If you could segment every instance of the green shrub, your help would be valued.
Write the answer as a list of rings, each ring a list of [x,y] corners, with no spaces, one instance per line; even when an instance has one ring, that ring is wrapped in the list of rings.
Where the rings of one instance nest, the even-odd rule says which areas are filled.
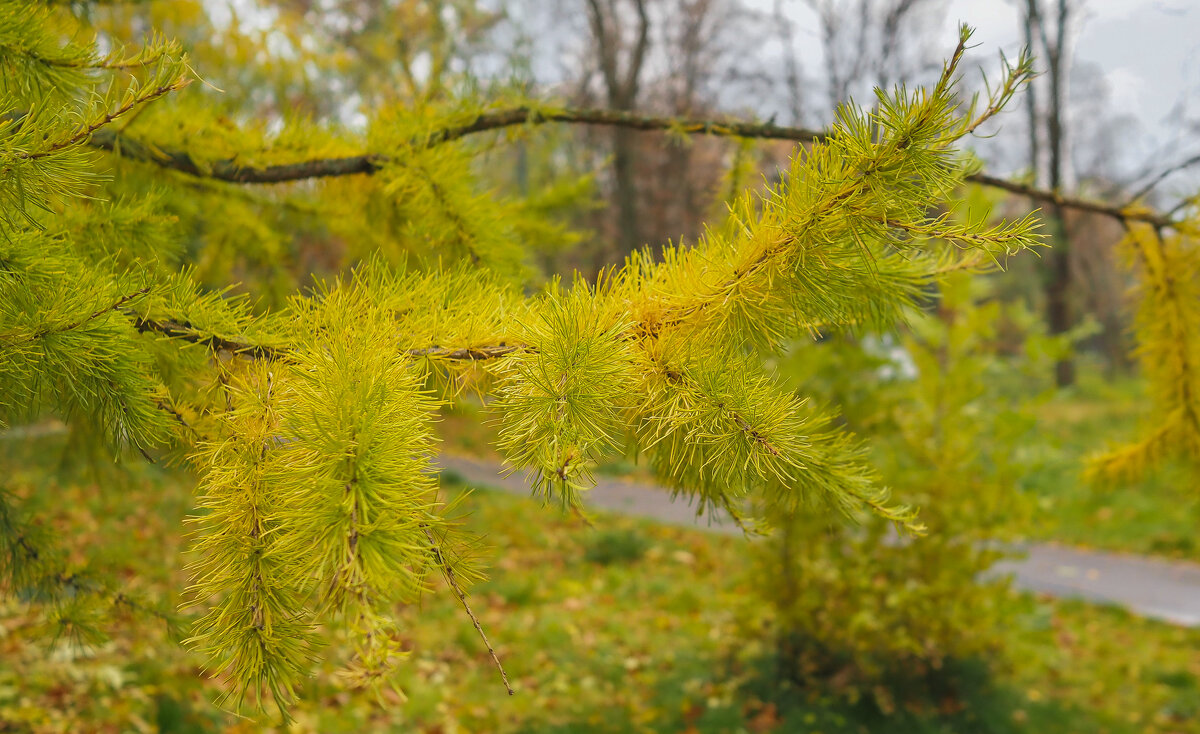
[[[601,565],[629,564],[640,560],[648,549],[649,541],[634,529],[614,529],[598,531],[588,537],[584,557],[589,562]]]
[[[928,535],[902,539],[882,520],[856,526],[832,526],[819,509],[769,512],[775,536],[755,549],[755,585],[773,615],[779,673],[796,684],[853,701],[870,696],[884,713],[897,708],[945,707],[958,697],[953,671],[982,660],[990,667],[1005,666],[1003,638],[1022,611],[1004,579],[979,579],[1003,553],[996,541],[1012,539],[1012,528],[1028,528],[1034,503],[1017,488],[1031,455],[1019,449],[1033,440],[1035,423],[1028,408],[1033,398],[1019,391],[1021,371],[1048,373],[1038,359],[1049,359],[1062,347],[1031,333],[1021,354],[1002,356],[997,337],[1024,322],[1022,309],[980,300],[988,283],[963,274],[947,281],[936,311],[916,318],[900,343],[908,367],[884,369],[889,360],[872,340],[831,340],[794,352],[780,367],[805,383],[820,382],[846,406],[846,422],[871,436],[877,465],[904,501],[920,506]]]

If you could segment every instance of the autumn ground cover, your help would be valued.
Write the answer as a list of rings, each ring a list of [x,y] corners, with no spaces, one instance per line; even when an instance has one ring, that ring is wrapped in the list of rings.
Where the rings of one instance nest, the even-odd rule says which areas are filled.
[[[411,651],[400,682],[409,700],[388,692],[378,701],[344,690],[333,672],[345,651],[336,641],[295,711],[294,731],[674,732],[865,732],[1200,732],[1194,720],[1200,713],[1200,633],[1136,619],[1116,610],[1025,596],[1023,617],[1011,625],[1012,669],[989,681],[971,661],[958,664],[943,698],[885,714],[867,700],[854,705],[778,684],[769,654],[772,622],[747,589],[746,540],[597,513],[589,521],[520,498],[479,490],[465,499],[466,524],[481,535],[479,552],[491,567],[488,580],[474,588],[470,600],[503,660],[517,695],[507,696],[481,642],[449,594],[434,595],[400,613],[405,647]],[[77,646],[66,633],[51,652],[29,638],[29,619],[21,604],[10,600],[0,611],[0,731],[259,731],[261,725],[220,712],[210,704],[218,690],[167,626],[117,622],[108,639]],[[182,588],[180,521],[189,511],[192,479],[160,466],[117,467],[74,461],[60,467],[44,511],[74,561],[115,569],[135,598],[172,608],[182,601],[172,590]],[[3,442],[3,451],[23,454],[6,487],[23,496],[71,451],[65,435]],[[155,491],[152,495],[115,490],[130,480]],[[158,498],[152,505],[131,503],[130,496]],[[451,497],[465,490],[448,482]]]
[[[1021,489],[1038,494],[1042,519],[1034,534],[1041,539],[1111,550],[1200,561],[1200,546],[1194,532],[1200,519],[1200,499],[1195,492],[1194,475],[1179,461],[1169,461],[1144,476],[1117,484],[1091,483],[1080,480],[1085,456],[1137,435],[1139,424],[1145,419],[1147,400],[1144,381],[1130,376],[1105,376],[1095,365],[1084,365],[1077,386],[1058,392],[1037,408],[1040,443],[1024,450],[1043,454],[1038,471],[1027,475]]]

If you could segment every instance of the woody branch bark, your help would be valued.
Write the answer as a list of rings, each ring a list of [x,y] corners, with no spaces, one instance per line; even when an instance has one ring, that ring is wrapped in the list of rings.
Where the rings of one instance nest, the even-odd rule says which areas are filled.
[[[656,117],[614,110],[594,109],[539,110],[526,106],[480,114],[470,122],[442,129],[413,144],[417,147],[433,147],[478,133],[518,126],[551,123],[582,124],[622,127],[638,130],[674,130],[693,135],[709,135],[809,143],[824,139],[828,133],[797,127],[779,126],[775,124],[693,118]],[[187,151],[162,147],[104,127],[92,135],[89,144],[97,148],[115,152],[126,158],[151,163],[193,176],[234,183],[255,184],[285,183],[318,178],[374,174],[390,162],[392,158],[379,153],[333,158],[319,158],[291,163],[260,166],[239,164],[233,160],[216,161],[201,165]],[[1147,209],[1132,209],[1072,196],[982,173],[965,176],[967,182],[1004,190],[1027,197],[1038,203],[1093,213],[1122,222],[1145,222],[1158,227],[1174,227],[1175,219]]]
[[[650,131],[676,130],[689,134],[810,142],[824,138],[825,133],[802,128],[735,121],[647,116],[619,110],[587,109],[539,110],[526,106],[480,114],[470,122],[436,131],[422,140],[412,141],[415,148],[427,148],[460,139],[472,134],[518,126],[551,123],[587,124]],[[90,143],[93,147],[118,153],[123,157],[152,163],[191,175],[238,183],[264,184],[289,182],[317,178],[376,173],[393,159],[378,153],[334,158],[320,158],[286,164],[259,166],[238,164],[234,160],[216,161],[201,165],[187,151],[164,148],[112,130],[101,130],[92,136]]]

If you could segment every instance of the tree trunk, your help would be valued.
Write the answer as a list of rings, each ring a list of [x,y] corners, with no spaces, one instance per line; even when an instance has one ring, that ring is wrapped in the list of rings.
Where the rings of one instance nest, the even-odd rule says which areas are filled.
[[[1050,104],[1048,124],[1048,140],[1050,156],[1050,187],[1060,192],[1065,182],[1066,148],[1064,116],[1067,62],[1065,51],[1068,19],[1068,0],[1058,0],[1056,35],[1053,51],[1048,54],[1051,66],[1049,75],[1050,93]],[[1050,210],[1050,225],[1053,247],[1051,262],[1052,271],[1047,290],[1048,325],[1051,335],[1064,334],[1075,324],[1071,300],[1070,239],[1061,207],[1053,206]],[[1055,369],[1056,385],[1061,388],[1075,384],[1075,367],[1073,358],[1067,357],[1056,362]]]
[[[803,651],[799,634],[787,620],[796,613],[795,606],[797,601],[799,585],[799,571],[796,551],[793,546],[796,529],[796,519],[790,512],[785,518],[779,531],[779,588],[777,602],[777,607],[781,612],[782,622],[776,632],[776,671],[779,679],[798,685],[803,684],[803,673],[800,657]]]
[[[619,22],[620,16],[615,0],[602,5],[600,0],[588,0],[589,20],[609,108],[622,111],[634,111],[639,95],[639,81],[649,42],[649,18],[645,0],[634,0],[637,22],[634,40],[623,73],[620,67],[619,58],[623,49]],[[618,247],[624,255],[640,246],[637,183],[635,172],[636,152],[634,132],[616,128],[613,132],[614,167],[614,198],[617,210]]]
[[[614,155],[614,195],[617,211],[617,229],[618,243],[622,254],[630,253],[641,245],[639,231],[639,222],[637,192],[637,182],[635,174],[635,146],[634,133],[626,129],[616,128],[613,135]]]
[[[1051,335],[1058,335],[1068,332],[1074,325],[1074,316],[1071,299],[1071,282],[1069,241],[1061,208],[1053,205],[1048,211],[1047,224],[1053,245],[1047,257],[1050,271],[1045,288],[1048,330]],[[1059,388],[1075,384],[1075,364],[1072,358],[1068,357],[1055,362],[1055,382]]]
[[[1069,57],[1067,49],[1070,5],[1068,0],[1057,0],[1053,21],[1053,38],[1045,13],[1041,11],[1038,0],[1027,0],[1024,22],[1024,29],[1027,41],[1032,41],[1036,32],[1047,62],[1046,81],[1048,89],[1045,123],[1045,147],[1041,146],[1039,118],[1032,84],[1030,88],[1029,104],[1031,163],[1035,176],[1041,173],[1041,155],[1047,155],[1048,178],[1046,183],[1053,191],[1060,192],[1067,186],[1067,147],[1065,117],[1066,91]],[[1047,325],[1050,335],[1060,335],[1067,332],[1075,325],[1070,260],[1070,234],[1060,206],[1052,205],[1046,209],[1045,220],[1051,248],[1046,257],[1048,271],[1044,286]],[[1075,383],[1075,363],[1070,356],[1055,363],[1055,382],[1058,387],[1067,387]]]
[[[1037,100],[1037,84],[1035,79],[1026,85],[1026,102],[1029,142],[1029,160],[1033,183],[1037,185],[1043,185],[1041,159],[1039,120],[1040,119]],[[1038,4],[1036,0],[1027,0],[1023,29],[1025,46],[1032,54],[1036,44],[1035,29],[1039,22]]]

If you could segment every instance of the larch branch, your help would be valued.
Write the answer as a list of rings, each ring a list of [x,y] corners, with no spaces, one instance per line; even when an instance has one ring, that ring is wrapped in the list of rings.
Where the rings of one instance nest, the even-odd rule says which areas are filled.
[[[155,319],[138,315],[134,313],[126,313],[133,318],[138,331],[142,333],[152,333],[190,343],[203,345],[215,352],[225,351],[233,354],[249,356],[256,359],[286,359],[288,352],[287,348],[228,338],[196,328],[189,323],[166,319]]]
[[[823,140],[828,133],[797,127],[780,126],[771,123],[650,116],[610,109],[535,109],[528,106],[481,113],[468,122],[438,130],[412,143],[415,148],[424,149],[461,139],[473,134],[519,126],[555,123],[612,126],[647,131],[677,131],[691,135],[709,135],[809,143]],[[199,163],[188,151],[161,147],[108,128],[93,132],[89,143],[94,147],[118,153],[125,158],[151,163],[192,176],[242,184],[275,184],[330,177],[375,174],[394,160],[389,156],[375,153],[257,166],[238,163],[233,159]],[[1159,227],[1172,227],[1177,223],[1172,218],[1148,210],[1127,210],[1119,206],[1066,195],[982,173],[965,176],[967,182],[1004,190],[1040,202],[1101,215],[1121,221],[1143,221]]]
[[[255,359],[288,360],[292,350],[289,346],[267,344],[240,338],[228,337],[200,329],[185,321],[145,317],[131,311],[123,312],[132,319],[137,330],[142,333],[150,333],[194,344],[204,345],[213,351],[245,356]],[[500,344],[465,347],[450,347],[434,346],[405,350],[400,353],[408,358],[427,358],[454,362],[483,361],[501,358],[530,348],[526,345],[500,343]]]
[[[826,134],[802,128],[778,126],[772,123],[758,123],[649,116],[614,110],[596,109],[541,110],[528,107],[481,113],[468,122],[438,130],[412,143],[418,149],[429,148],[479,133],[527,124],[566,123],[614,126],[647,131],[676,130],[694,135],[711,135],[810,142],[823,138]],[[91,136],[91,146],[118,153],[124,157],[152,163],[194,176],[211,178],[234,183],[269,184],[320,178],[375,173],[392,161],[389,156],[377,154],[315,159],[293,163],[259,166],[237,164],[234,160],[222,160],[204,164],[198,162],[186,151],[163,148],[111,130],[102,130]]]
[[[42,150],[31,153],[23,153],[18,156],[28,160],[35,160],[52,155],[86,140],[93,145],[98,132],[117,119],[140,105],[153,101],[171,92],[182,89],[190,83],[190,79],[183,78],[156,88],[142,96],[134,96],[114,110],[89,123],[83,125],[69,137],[55,142]],[[115,135],[110,129],[108,132]]]

